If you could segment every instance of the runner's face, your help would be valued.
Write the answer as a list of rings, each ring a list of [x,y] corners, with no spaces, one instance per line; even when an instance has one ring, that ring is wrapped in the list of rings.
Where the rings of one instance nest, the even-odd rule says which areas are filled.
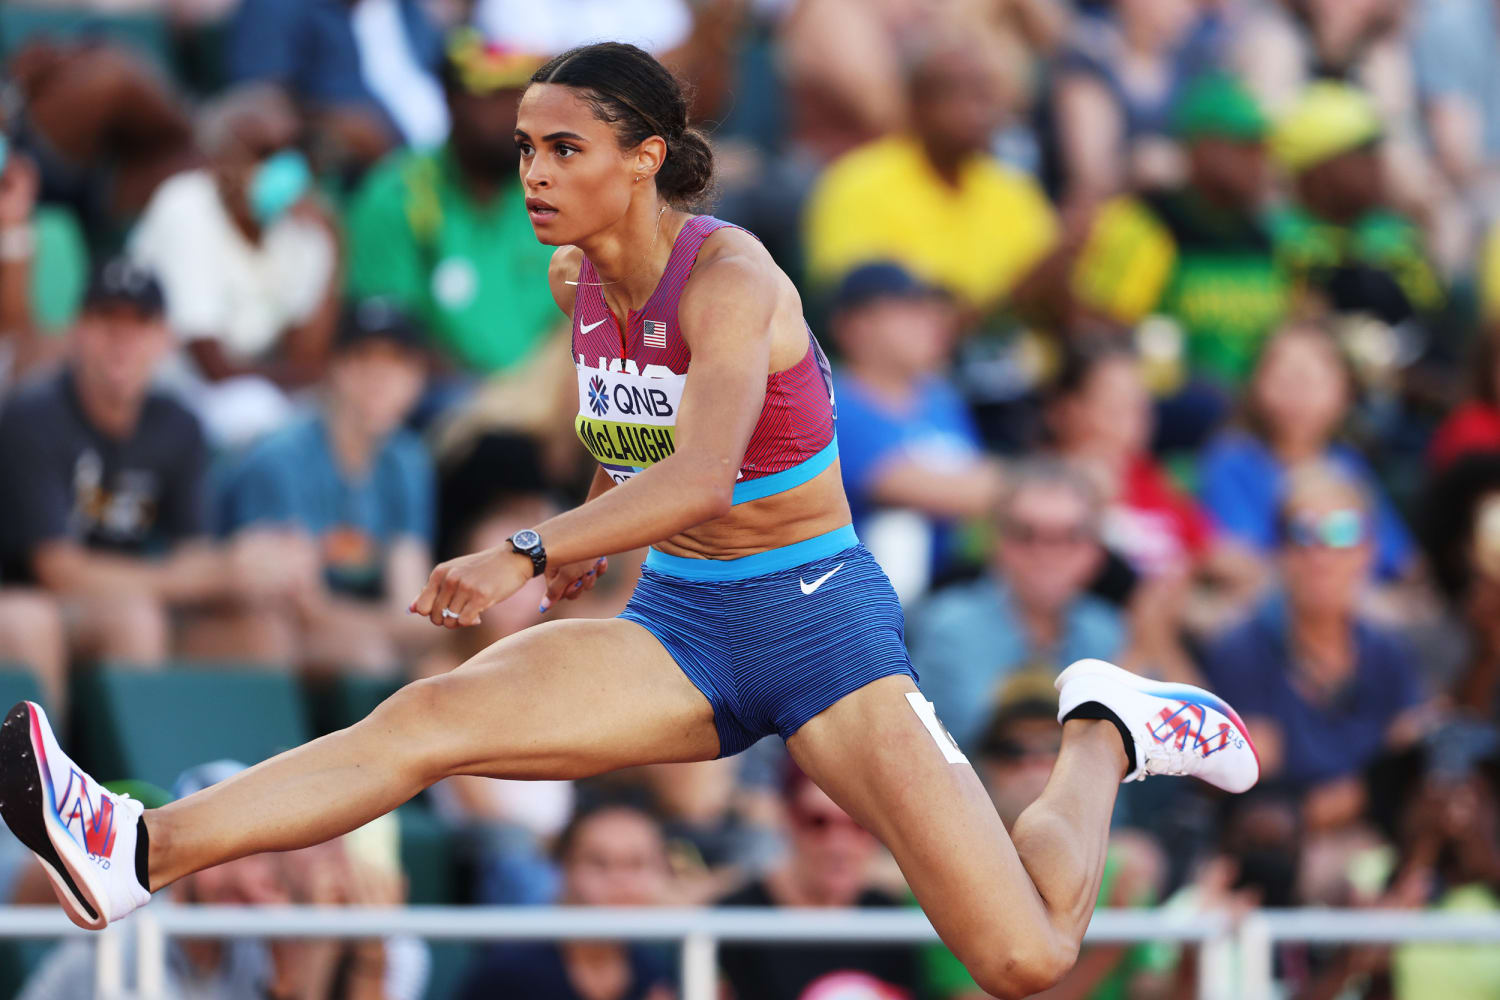
[[[621,151],[613,127],[599,120],[573,87],[537,83],[526,90],[518,111],[515,138],[520,154],[520,173],[532,225],[539,241],[547,245],[577,244],[617,222],[627,213],[639,168],[635,150]]]

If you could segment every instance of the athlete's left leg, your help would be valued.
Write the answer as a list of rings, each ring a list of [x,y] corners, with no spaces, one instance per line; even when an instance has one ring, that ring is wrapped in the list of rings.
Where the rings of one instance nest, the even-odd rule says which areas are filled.
[[[878,680],[843,698],[802,726],[786,743],[796,762],[847,811],[888,846],[942,939],[986,991],[998,997],[1024,997],[1050,987],[1072,966],[1099,893],[1116,790],[1130,763],[1120,734],[1111,722],[1075,719],[1064,724],[1062,750],[1045,791],[1019,818],[1009,836],[974,771],[967,763],[949,763],[934,732],[923,722],[905,696],[917,690],[909,677],[900,674]]]

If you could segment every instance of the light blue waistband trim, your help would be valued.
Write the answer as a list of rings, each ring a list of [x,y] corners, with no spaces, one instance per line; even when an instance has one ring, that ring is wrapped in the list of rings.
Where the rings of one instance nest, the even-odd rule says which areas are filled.
[[[820,560],[858,544],[858,538],[851,524],[817,536],[777,548],[730,560],[691,558],[670,555],[653,548],[648,550],[645,565],[654,571],[691,580],[728,581],[761,576]]]
[[[828,468],[838,456],[837,437],[836,434],[825,448],[791,468],[767,476],[738,483],[734,486],[732,504],[737,505],[792,489],[810,480]]]

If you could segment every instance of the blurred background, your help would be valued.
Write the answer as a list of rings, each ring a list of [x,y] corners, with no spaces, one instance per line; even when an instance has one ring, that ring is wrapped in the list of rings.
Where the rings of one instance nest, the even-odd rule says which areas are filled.
[[[1099,905],[1188,912],[1310,906],[1500,911],[1500,6],[1492,0],[4,0],[0,18],[0,703],[40,698],[83,767],[154,805],[359,718],[403,681],[451,669],[482,647],[538,620],[539,583],[456,633],[404,613],[434,561],[493,544],[582,498],[591,469],[574,437],[570,354],[520,194],[511,132],[523,84],[544,58],[589,40],[633,41],[692,83],[694,117],[712,133],[720,174],[708,211],[753,230],[799,285],[813,330],[835,358],[842,470],[860,533],[896,584],[920,681],[1010,823],[1040,791],[1059,746],[1052,676],[1083,655],[1213,687],[1240,708],[1261,749],[1262,785],[1233,800],[1181,781],[1123,787]],[[644,768],[575,784],[453,778],[343,842],[195,874],[168,893],[182,903],[914,906],[889,856],[766,741],[734,760]],[[399,937],[357,942],[174,942],[167,953],[170,997],[671,999],[678,988],[674,951],[620,944],[434,945]],[[983,996],[941,947],[722,947],[718,960],[728,1000],[978,1000]],[[1500,949],[1426,944],[1349,948],[1281,944],[1274,958],[1279,997],[1500,998]],[[1166,944],[1089,948],[1056,997],[1192,997],[1194,953]],[[92,996],[91,946],[0,942],[0,994],[35,1000]],[[642,556],[616,555],[601,586],[551,616],[612,616],[625,605]],[[12,837],[0,837],[0,898],[50,904],[46,881]]]

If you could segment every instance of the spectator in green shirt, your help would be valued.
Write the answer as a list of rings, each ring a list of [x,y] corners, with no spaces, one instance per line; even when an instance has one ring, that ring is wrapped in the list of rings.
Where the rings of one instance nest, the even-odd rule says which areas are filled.
[[[1384,184],[1380,150],[1384,130],[1371,98],[1349,84],[1325,81],[1310,85],[1277,126],[1271,138],[1271,150],[1291,176],[1295,201],[1274,218],[1273,233],[1277,257],[1298,295],[1319,297],[1335,314],[1369,314],[1392,326],[1433,316],[1444,304],[1445,292],[1416,223],[1393,208]]]
[[[538,243],[530,225],[517,175],[518,154],[512,137],[520,95],[542,58],[486,45],[470,32],[461,32],[448,46],[440,76],[453,125],[447,142],[437,149],[398,152],[376,167],[352,200],[348,221],[351,251],[349,283],[354,296],[382,296],[395,300],[429,330],[438,352],[460,378],[504,372],[526,359],[558,324],[546,276],[552,248]]]

